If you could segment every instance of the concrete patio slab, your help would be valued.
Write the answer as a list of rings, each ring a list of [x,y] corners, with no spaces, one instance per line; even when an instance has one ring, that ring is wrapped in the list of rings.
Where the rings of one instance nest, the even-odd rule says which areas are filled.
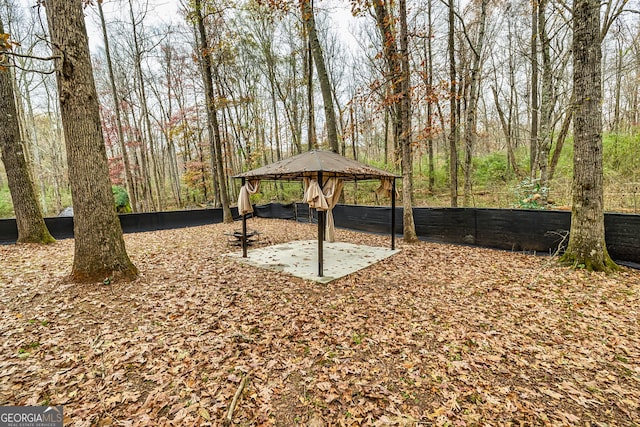
[[[258,267],[283,272],[297,277],[322,283],[328,283],[334,280],[347,275],[376,263],[398,252],[387,248],[358,245],[342,242],[324,242],[323,247],[324,256],[323,265],[323,277],[318,276],[318,267],[317,240],[305,240],[303,241],[295,241],[271,246],[248,250],[247,258],[242,258],[242,251],[226,254],[231,257],[236,258],[240,261]]]

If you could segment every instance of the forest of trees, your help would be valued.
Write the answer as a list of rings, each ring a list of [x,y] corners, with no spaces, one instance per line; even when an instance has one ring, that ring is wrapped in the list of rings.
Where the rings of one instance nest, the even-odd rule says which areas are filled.
[[[532,179],[563,205],[568,205],[568,184],[557,177],[561,155],[571,151],[572,35],[570,6],[560,1],[474,1],[466,3],[420,0],[406,4],[407,38],[406,56],[400,52],[400,3],[263,2],[181,1],[180,14],[168,24],[159,19],[151,1],[106,0],[89,2],[84,9],[90,28],[90,44],[112,184],[127,188],[133,211],[164,210],[197,206],[235,199],[238,189],[231,175],[314,147],[327,148],[391,170],[400,171],[401,137],[410,136],[420,203],[429,204],[428,194],[442,195],[431,202],[445,206],[482,206],[482,198],[474,197],[474,190],[485,190],[486,177],[474,172],[479,166],[505,184],[499,191],[508,192],[510,183]],[[15,46],[15,89],[23,139],[44,214],[55,215],[69,204],[69,186],[53,67],[48,39],[45,8],[33,2],[0,0],[0,17]],[[625,168],[627,183],[614,176],[612,190],[622,195],[629,209],[638,187],[640,163],[632,147],[638,145],[640,61],[640,17],[632,1],[612,1],[602,8],[603,62],[603,122],[605,137],[616,137],[610,156]],[[394,57],[406,57],[410,84],[410,131],[394,132],[394,123],[400,121],[396,87],[408,78],[389,72]],[[354,11],[348,31],[336,17]],[[7,197],[7,182],[0,174],[0,188]],[[202,74],[208,62],[210,90]],[[322,73],[316,73],[318,59],[323,62]],[[314,16],[313,27],[306,25],[309,15]],[[10,206],[4,206],[5,215],[11,216]],[[214,107],[207,109],[207,95]]]
[[[483,205],[481,194],[505,192],[514,184],[525,194],[516,194],[514,202],[524,207],[544,207],[558,198],[563,205],[575,204],[576,188],[570,156],[580,166],[577,123],[588,123],[580,135],[598,134],[582,152],[597,150],[595,168],[579,173],[599,176],[617,203],[612,208],[636,210],[636,193],[640,193],[639,125],[640,67],[640,7],[635,1],[611,0],[599,8],[596,38],[579,39],[601,49],[602,56],[587,58],[599,71],[584,78],[576,75],[575,35],[583,2],[555,0],[389,1],[269,1],[179,0],[179,16],[163,20],[150,0],[83,0],[85,19],[91,28],[89,42],[110,183],[126,189],[132,210],[138,212],[186,208],[211,204],[227,209],[239,190],[232,175],[312,148],[328,149],[403,174],[403,200],[405,208],[418,204],[443,204],[454,207]],[[60,105],[72,95],[60,93],[60,79],[65,77],[66,52],[52,41],[50,10],[39,1],[0,0],[1,47],[16,100],[16,112],[25,158],[32,174],[36,196],[45,215],[55,215],[68,205],[73,185]],[[602,112],[593,123],[577,120],[586,108],[580,97],[575,88],[580,77],[597,86]],[[0,173],[0,214],[13,216],[7,182]]]

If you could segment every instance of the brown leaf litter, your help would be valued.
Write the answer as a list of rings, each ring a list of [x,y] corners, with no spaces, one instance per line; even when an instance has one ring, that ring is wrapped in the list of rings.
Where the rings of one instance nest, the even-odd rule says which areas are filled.
[[[80,285],[68,281],[73,255],[73,240],[63,240],[49,246],[21,245],[0,246],[0,296],[1,308],[0,405],[64,405],[66,426],[223,425],[236,392],[240,389],[230,424],[241,426],[389,426],[534,426],[640,426],[640,336],[639,323],[640,271],[625,269],[614,276],[560,268],[552,259],[517,253],[433,243],[399,244],[401,252],[371,267],[324,285],[244,265],[222,254],[238,250],[228,246],[225,234],[238,227],[237,223],[125,235],[128,253],[142,274],[134,283]],[[260,246],[316,236],[315,226],[280,220],[250,219],[250,227],[261,231]],[[375,246],[388,246],[388,237],[338,230],[338,240]]]

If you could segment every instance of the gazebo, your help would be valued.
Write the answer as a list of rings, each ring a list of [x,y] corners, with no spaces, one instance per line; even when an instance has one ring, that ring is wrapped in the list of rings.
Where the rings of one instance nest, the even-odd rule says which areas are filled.
[[[303,181],[305,187],[304,200],[312,208],[317,209],[318,217],[318,276],[323,277],[323,242],[326,237],[328,241],[333,241],[334,228],[332,210],[339,198],[344,181],[353,181],[378,179],[382,182],[378,191],[383,191],[391,196],[391,221],[390,225],[391,243],[391,249],[395,250],[395,203],[396,189],[395,180],[399,177],[392,173],[362,163],[330,151],[318,150],[313,150],[234,176],[234,178],[241,179],[242,183],[238,203],[238,211],[242,218],[242,245],[243,257],[247,258],[247,228],[246,223],[247,215],[253,211],[249,196],[257,192],[260,180],[291,180]]]

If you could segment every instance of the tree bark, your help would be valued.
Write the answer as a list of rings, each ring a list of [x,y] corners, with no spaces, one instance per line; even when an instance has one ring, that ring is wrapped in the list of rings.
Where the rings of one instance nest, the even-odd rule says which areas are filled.
[[[449,80],[450,115],[449,126],[450,130],[449,139],[449,164],[450,186],[450,201],[451,207],[458,207],[458,161],[457,144],[458,140],[457,87],[457,82],[455,54],[455,0],[449,0],[448,9],[448,41],[449,63]]]
[[[318,148],[315,120],[315,109],[313,99],[313,55],[311,51],[311,41],[305,26],[303,27],[305,40],[305,59],[304,63],[305,67],[306,93],[307,109],[308,107],[307,118],[307,139],[308,143],[307,147],[309,151]]]
[[[411,103],[410,70],[408,46],[408,30],[407,19],[406,0],[399,0],[400,38],[400,50],[399,48],[401,71],[401,80],[399,83],[400,94],[401,125],[399,136],[402,153],[403,197],[403,240],[408,243],[418,242],[413,214],[413,205],[412,201],[413,191],[413,164],[412,141],[411,116]]]
[[[464,192],[463,205],[470,208],[472,201],[472,169],[473,151],[476,144],[477,118],[477,108],[480,89],[482,54],[485,34],[486,12],[488,0],[481,0],[481,6],[478,33],[475,46],[471,46],[473,54],[468,101],[466,112],[465,137],[465,147]]]
[[[219,188],[219,193],[223,211],[223,222],[230,223],[233,219],[229,205],[226,182],[226,178],[223,165],[221,141],[215,102],[215,96],[212,78],[211,56],[208,45],[208,40],[205,28],[201,0],[195,0],[194,4],[196,11],[197,26],[200,37],[200,53],[202,65],[203,82],[205,87],[205,100],[207,107],[207,113],[210,144],[212,151],[211,155],[215,160],[214,170],[212,172],[216,174]]]
[[[399,0],[399,11],[400,30],[398,38],[392,22],[392,16],[386,4],[382,1],[374,1],[374,9],[377,25],[381,35],[383,52],[387,65],[386,77],[391,84],[393,134],[396,142],[399,146],[402,163],[402,171],[403,183],[402,187],[403,209],[403,240],[409,243],[417,241],[412,204],[412,173],[413,159],[411,141],[411,101],[410,74],[408,52],[408,35],[406,15],[406,0]],[[397,41],[399,37],[399,47]]]
[[[17,243],[51,243],[55,241],[49,232],[44,220],[25,156],[22,143],[13,87],[12,77],[7,56],[3,54],[4,49],[0,45],[0,155],[4,164],[16,219],[18,234]],[[2,23],[0,20],[0,34],[4,32]]]
[[[119,220],[117,216],[109,178],[105,145],[100,123],[98,99],[92,70],[82,4],[82,0],[47,0],[46,9],[51,41],[56,59],[56,77],[67,151],[67,159],[74,211],[75,252],[71,277],[80,282],[94,282],[109,277],[132,279],[137,276],[137,270],[128,257]]]
[[[309,37],[310,45],[318,77],[320,84],[323,101],[327,131],[327,136],[331,151],[339,153],[339,145],[337,129],[336,117],[329,78],[325,63],[324,56],[317,34],[313,9],[312,0],[302,0],[302,12],[303,18]]]
[[[426,44],[427,45],[425,62],[427,81],[426,80],[427,92],[427,129],[428,135],[427,139],[428,157],[428,188],[429,194],[433,194],[435,182],[434,160],[433,121],[433,105],[435,101],[436,103],[433,85],[433,73],[434,75],[432,40],[433,36],[432,7],[432,0],[427,0],[428,34]]]
[[[596,0],[575,0],[573,12],[573,52],[574,56],[573,77],[575,102],[574,117],[574,174],[572,187],[573,199],[570,235],[568,247],[561,261],[576,267],[599,271],[609,271],[617,269],[617,265],[611,260],[606,247],[604,223],[603,192],[602,112],[601,61],[602,57],[600,33],[600,2]]]
[[[536,175],[538,136],[538,55],[537,51],[538,37],[538,0],[532,0],[532,20],[531,29],[532,33],[531,40],[531,103],[530,107],[531,111],[530,144],[530,175],[532,178]]]
[[[540,108],[540,127],[538,137],[537,158],[540,171],[540,184],[542,188],[549,188],[549,156],[551,148],[552,128],[552,118],[554,107],[554,93],[552,69],[550,50],[550,43],[546,20],[546,8],[548,0],[538,0],[538,36],[542,61],[542,78]],[[542,191],[541,194],[543,198],[542,203],[545,204],[547,191]]]

